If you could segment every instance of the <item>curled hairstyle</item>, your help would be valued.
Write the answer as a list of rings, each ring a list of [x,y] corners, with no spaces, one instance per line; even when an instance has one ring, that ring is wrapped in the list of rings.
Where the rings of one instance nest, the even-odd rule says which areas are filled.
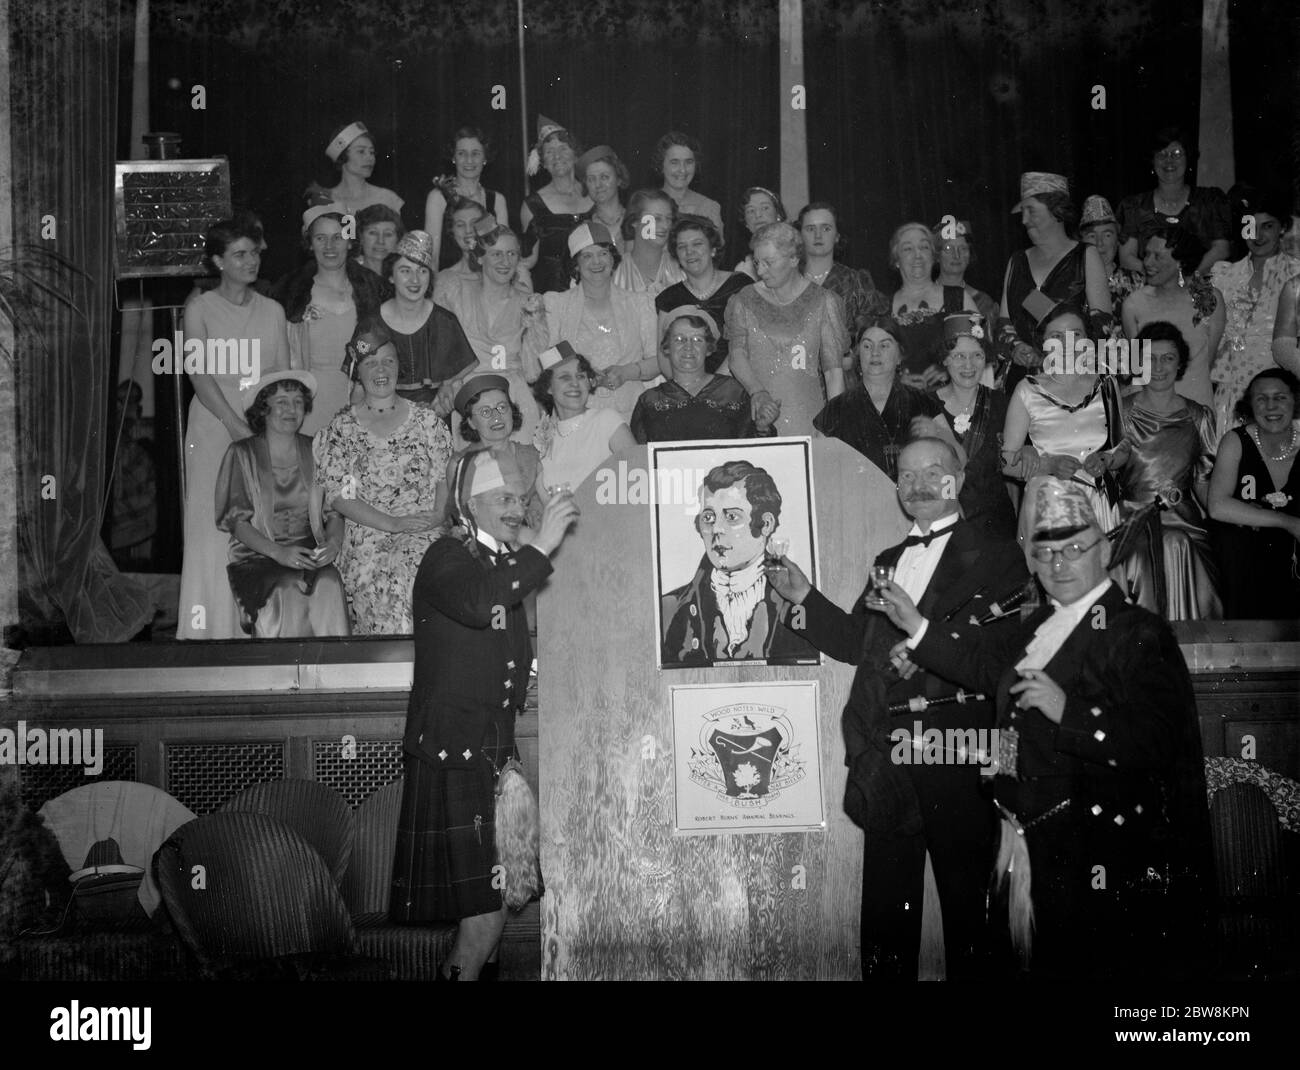
[[[465,139],[475,139],[481,144],[484,154],[484,165],[491,163],[495,156],[493,143],[490,137],[479,127],[472,125],[462,125],[453,132],[444,150],[448,158],[454,160],[458,141]]]
[[[767,198],[774,207],[778,222],[785,222],[788,218],[788,214],[780,197],[773,191],[761,186],[753,186],[745,189],[740,200],[739,218],[741,222],[745,222],[744,210],[748,202],[755,193]]]
[[[382,278],[388,283],[393,285],[393,274],[398,260],[405,258],[399,253],[395,251],[388,254],[383,261],[382,270]],[[436,272],[426,268],[429,272],[429,280],[423,297],[431,296],[434,286]],[[423,268],[423,265],[416,265]]]
[[[498,225],[492,230],[485,234],[476,234],[474,244],[470,250],[467,257],[470,268],[475,272],[481,272],[483,263],[489,249],[497,244],[503,236],[509,235],[515,238],[517,244],[522,245],[517,234],[508,226]]]
[[[660,351],[663,356],[667,357],[671,349],[670,334],[674,324],[683,320],[695,328],[705,330],[707,338],[706,355],[711,356],[716,352],[719,339],[715,335],[707,321],[700,316],[692,314],[676,316],[666,324],[661,340]]]
[[[617,190],[625,190],[630,186],[631,176],[628,169],[615,152],[611,149],[610,151],[594,157],[587,161],[587,166],[599,162],[607,163],[614,170]],[[576,176],[586,191],[586,173]]]
[[[1195,169],[1198,153],[1195,142],[1189,135],[1188,131],[1181,124],[1163,124],[1154,130],[1148,144],[1148,155],[1153,158],[1158,153],[1165,150],[1169,145],[1175,142],[1181,145],[1185,154],[1186,171],[1185,180],[1189,181]]]
[[[283,388],[302,394],[304,399],[304,415],[310,414],[313,406],[313,400],[305,385],[297,379],[284,379],[266,385],[260,389],[245,414],[246,421],[254,436],[265,434],[267,416],[270,410],[272,397]]]
[[[1183,271],[1190,274],[1195,271],[1207,249],[1194,232],[1180,224],[1159,223],[1152,226],[1144,227],[1142,231],[1142,246],[1144,253],[1151,240],[1158,238],[1164,239],[1168,251]]]
[[[835,223],[837,234],[832,253],[833,259],[839,260],[847,247],[847,238],[839,224],[838,213],[832,203],[825,201],[814,201],[804,206],[799,212],[796,220],[795,227],[801,234],[806,215],[814,211],[825,211],[831,214]]]
[[[751,507],[750,533],[756,536],[762,533],[764,514],[771,514],[774,526],[779,525],[782,498],[773,478],[765,469],[759,468],[744,460],[735,460],[715,467],[703,479],[702,488],[714,493],[742,482],[745,495]],[[701,512],[696,514],[696,527],[699,531]]]
[[[1266,379],[1273,379],[1283,384],[1291,394],[1294,402],[1300,403],[1300,381],[1289,371],[1280,367],[1271,367],[1255,375],[1248,383],[1242,397],[1236,404],[1235,414],[1247,423],[1253,419],[1253,407],[1250,400],[1253,387],[1259,382]]]
[[[678,218],[677,204],[669,194],[660,189],[642,188],[631,194],[620,228],[620,236],[626,241],[634,241],[639,234],[646,205],[656,201],[661,201],[669,205],[670,225],[675,224]]]
[[[561,364],[557,363],[548,368],[544,369],[532,387],[533,396],[548,414],[553,414],[555,410],[554,401],[550,394],[554,371]],[[588,379],[589,384],[593,390],[597,377],[597,373],[587,357],[581,354],[576,354],[576,358],[580,372]]]
[[[679,262],[676,245],[681,234],[689,230],[698,230],[703,234],[709,246],[711,258],[715,265],[719,260],[725,247],[725,239],[717,227],[708,218],[691,214],[682,214],[677,216],[668,236],[668,253],[675,262]]]
[[[967,271],[976,264],[976,254],[972,228],[969,220],[957,220],[956,225],[958,232],[954,239],[948,239],[943,236],[944,223],[936,224],[931,233],[935,254],[935,276],[937,279],[940,250],[945,241],[963,238],[967,244],[969,255]]]
[[[1160,341],[1173,343],[1177,351],[1178,363],[1176,378],[1181,379],[1186,371],[1190,360],[1190,348],[1180,329],[1173,324],[1166,321],[1153,321],[1144,325],[1136,335],[1136,341]]]
[[[875,328],[884,331],[895,341],[900,353],[900,366],[906,355],[906,348],[901,327],[892,315],[874,315],[868,316],[863,326],[854,339],[853,348],[855,355],[869,329]]]
[[[1067,298],[1056,305],[1052,310],[1036,327],[1034,332],[1036,348],[1042,349],[1048,326],[1067,314],[1073,316],[1081,320],[1082,328],[1075,333],[1090,340],[1095,340],[1087,310],[1078,298]]]
[[[673,130],[668,132],[657,141],[652,153],[652,165],[655,172],[662,176],[665,158],[668,151],[675,146],[681,146],[687,148],[693,154],[696,168],[694,179],[699,179],[701,172],[702,147],[700,142],[691,135],[678,131]]]
[[[544,147],[546,143],[554,140],[559,141],[569,146],[574,155],[575,159],[583,153],[584,147],[577,137],[566,129],[551,132],[537,147],[539,157],[543,155]],[[544,170],[544,160],[542,166]]]
[[[1076,236],[1078,223],[1080,218],[1079,211],[1068,193],[1056,191],[1050,191],[1031,195],[1046,208],[1052,216],[1062,224],[1067,233],[1072,237]]]
[[[462,438],[468,443],[478,443],[482,438],[467,413],[471,412],[483,394],[501,388],[494,386],[489,386],[472,395],[468,400],[465,407],[467,411],[461,413],[462,418],[459,429]],[[520,430],[523,421],[522,412],[514,400],[508,397],[512,418],[512,432]]]
[[[918,222],[908,222],[897,227],[891,236],[889,243],[889,260],[890,266],[897,270],[899,266],[899,252],[902,236],[910,230],[919,230],[923,232],[931,247],[932,259],[937,260],[937,249],[931,229],[925,224]]]
[[[251,212],[215,223],[209,229],[206,236],[204,249],[205,259],[215,268],[211,258],[223,256],[230,245],[241,239],[251,240],[259,249],[263,238],[263,228]]]
[[[580,281],[581,275],[578,258],[584,250],[579,250],[577,255],[570,254],[566,245],[563,257],[563,266],[566,272],[575,282]],[[610,252],[614,271],[621,264],[623,256],[614,242],[601,242],[596,245]]]
[[[755,251],[761,243],[770,243],[782,255],[796,259],[800,272],[806,264],[806,256],[803,244],[797,231],[788,222],[777,222],[762,225],[752,236],[750,243],[750,251]]]
[[[369,227],[382,223],[393,223],[396,230],[396,235],[399,239],[406,233],[406,229],[399,215],[386,205],[376,204],[365,207],[355,214],[356,233],[361,236]]]

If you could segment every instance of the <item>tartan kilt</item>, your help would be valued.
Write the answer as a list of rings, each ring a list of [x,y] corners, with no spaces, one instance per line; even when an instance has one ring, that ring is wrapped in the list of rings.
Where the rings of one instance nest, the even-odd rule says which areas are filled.
[[[497,863],[495,841],[496,775],[486,755],[473,769],[439,769],[419,757],[407,753],[404,757],[404,789],[399,813],[390,902],[390,921],[400,924],[448,922],[501,910],[504,901],[500,890],[492,887],[492,869]],[[499,766],[514,753],[513,734],[514,710],[510,710],[508,744],[492,749]],[[488,735],[499,738],[491,726]]]

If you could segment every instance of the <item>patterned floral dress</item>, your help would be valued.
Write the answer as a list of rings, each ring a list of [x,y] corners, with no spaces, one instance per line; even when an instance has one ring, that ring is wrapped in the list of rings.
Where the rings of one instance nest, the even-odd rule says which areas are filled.
[[[1219,262],[1211,269],[1211,280],[1223,295],[1226,305],[1226,324],[1210,373],[1214,388],[1213,405],[1218,436],[1226,434],[1236,421],[1234,409],[1254,375],[1274,365],[1271,346],[1279,295],[1286,282],[1300,273],[1300,258],[1279,252],[1266,261],[1259,290],[1251,289],[1254,267],[1250,256],[1234,263]]]
[[[360,425],[351,407],[340,412],[316,437],[313,446],[317,481],[323,486],[327,506],[341,497],[352,497],[388,514],[402,516],[433,510],[453,450],[447,425],[426,406],[411,402],[407,420],[389,438],[382,438]],[[389,533],[349,520],[338,564],[348,598],[354,635],[412,633],[411,593],[415,574],[429,545],[442,534],[441,529],[402,533]]]

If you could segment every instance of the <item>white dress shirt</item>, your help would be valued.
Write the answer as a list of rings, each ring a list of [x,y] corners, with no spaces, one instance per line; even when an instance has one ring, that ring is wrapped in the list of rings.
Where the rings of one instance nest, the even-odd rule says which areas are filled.
[[[951,534],[951,529],[960,518],[957,512],[936,520],[931,526],[931,533],[943,531],[926,546],[916,545],[905,548],[896,562],[893,582],[904,590],[915,604],[919,604],[933,576]],[[914,524],[908,535],[923,537],[926,533],[921,531],[919,525]]]
[[[1015,667],[1018,672],[1027,669],[1042,670],[1057,653],[1074,630],[1085,618],[1093,606],[1105,593],[1113,582],[1107,577],[1103,582],[1069,605],[1063,605],[1052,598],[1051,602],[1055,607],[1055,611],[1039,625],[1027,646],[1025,654]]]

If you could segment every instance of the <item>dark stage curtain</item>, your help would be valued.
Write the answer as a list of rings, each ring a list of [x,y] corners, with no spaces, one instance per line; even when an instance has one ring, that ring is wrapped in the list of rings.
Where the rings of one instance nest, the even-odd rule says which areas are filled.
[[[183,156],[229,155],[235,201],[262,214],[271,244],[262,273],[269,277],[289,270],[305,255],[298,242],[304,187],[332,179],[323,148],[335,127],[360,118],[377,138],[380,158],[372,182],[394,189],[406,202],[402,215],[408,227],[423,226],[424,203],[434,177],[452,170],[444,148],[457,125],[479,124],[497,144],[497,154],[484,175],[485,186],[505,193],[514,226],[525,194],[514,0],[493,0],[467,5],[396,4],[381,11],[349,2],[284,23],[265,5],[235,0],[215,11],[178,0],[158,0],[154,7],[151,79],[154,127],[181,132]],[[680,2],[529,0],[527,10],[527,123],[531,140],[539,111],[565,124],[588,146],[604,142],[614,147],[631,171],[634,188],[649,183],[651,152],[660,135],[675,127],[695,135],[705,146],[696,188],[722,203],[728,226],[727,267],[742,257],[738,195],[748,184],[777,185],[779,172],[777,4],[768,0],[733,3],[723,12]],[[206,86],[207,109],[191,108],[194,84]],[[497,84],[506,89],[506,109],[494,111],[490,104]]]
[[[30,264],[49,251],[68,262],[36,271],[60,296],[37,290],[33,310],[40,331],[22,330],[17,340],[16,382],[21,450],[19,500],[23,620],[39,632],[57,629],[62,619],[77,642],[127,641],[147,624],[154,610],[144,590],[118,573],[99,535],[107,425],[108,348],[112,307],[113,164],[115,157],[119,20],[113,5],[99,0],[50,0],[42,4],[11,6],[12,136],[16,246]],[[42,241],[42,218],[55,217],[58,237]]]
[[[972,221],[977,259],[966,281],[1000,299],[1003,271],[1010,253],[1029,244],[1018,219],[1011,215],[1022,171],[1050,171],[1068,176],[1077,205],[1089,194],[1101,193],[1116,207],[1121,197],[1153,185],[1144,139],[1166,115],[1196,127],[1199,95],[1201,5],[1180,0],[1155,0],[1143,5],[1104,4],[1085,7],[1056,0],[975,5],[937,0],[903,0],[886,8],[806,0],[805,34],[810,184],[813,197],[834,201],[851,242],[848,262],[870,268],[880,289],[891,293],[899,279],[887,263],[888,240],[896,226],[912,220],[934,225],[946,214]],[[1105,109],[1093,108],[1094,85],[1105,88]]]

